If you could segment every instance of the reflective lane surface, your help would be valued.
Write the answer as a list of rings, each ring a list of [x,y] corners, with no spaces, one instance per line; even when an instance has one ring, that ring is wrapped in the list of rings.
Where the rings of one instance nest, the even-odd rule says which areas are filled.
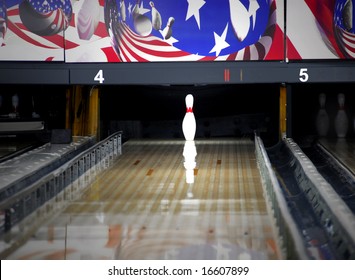
[[[8,136],[1,136],[0,134],[0,160],[5,157],[17,152],[21,150],[36,144],[34,140],[26,139],[27,140],[20,139],[19,141],[16,137]]]
[[[355,139],[337,138],[335,139],[320,139],[319,142],[334,156],[354,174],[355,174]]]
[[[8,259],[166,259],[282,259],[273,218],[266,201],[255,156],[254,142],[249,139],[212,139],[188,142],[181,140],[131,140],[123,144],[122,153],[110,168],[95,176],[91,184],[81,191],[78,197],[71,196],[70,201],[64,201],[60,207],[48,204],[26,225],[14,230],[1,241],[3,256]],[[53,209],[52,214],[48,215],[48,209]]]

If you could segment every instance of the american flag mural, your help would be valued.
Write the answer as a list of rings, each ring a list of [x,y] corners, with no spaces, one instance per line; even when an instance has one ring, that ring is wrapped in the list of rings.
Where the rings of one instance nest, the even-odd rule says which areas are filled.
[[[132,3],[126,0],[117,1],[109,0],[105,4],[105,21],[115,50],[122,61],[182,61],[221,60],[264,60],[274,42],[274,38],[276,27],[276,2],[272,0],[268,1],[244,0],[228,0],[224,1],[214,0],[158,1],[139,1]],[[281,53],[279,59],[283,59]]]
[[[287,2],[287,57],[294,60],[307,59],[355,59],[355,47],[354,18],[353,19],[354,9],[354,0],[294,0]],[[302,21],[300,21],[300,15],[302,15]]]
[[[283,20],[283,0],[118,0],[0,0],[0,60],[12,60],[63,61],[70,63],[81,62],[139,62],[172,61],[283,60],[284,49]]]
[[[0,47],[3,45],[4,39],[7,29],[7,11],[5,3],[5,1],[1,2],[3,3],[0,2]]]

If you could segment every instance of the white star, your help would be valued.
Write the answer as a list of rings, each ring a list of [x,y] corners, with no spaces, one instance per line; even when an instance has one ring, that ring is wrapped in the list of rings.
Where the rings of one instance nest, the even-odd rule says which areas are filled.
[[[230,46],[226,41],[226,39],[228,28],[228,22],[227,24],[221,36],[220,36],[214,32],[215,44],[215,45],[209,53],[216,52],[216,56],[218,56],[222,50]]]
[[[179,42],[179,40],[178,40],[172,36],[168,39],[164,39],[164,41],[171,45],[172,45],[177,42]],[[159,30],[159,31],[163,38],[164,38],[164,35],[163,30]]]
[[[150,12],[150,9],[147,9],[143,7],[143,2],[142,0],[141,5],[139,8],[139,11],[141,15],[143,15],[148,12]]]
[[[194,16],[196,21],[199,28],[200,30],[200,15],[199,10],[204,6],[206,2],[203,0],[187,0],[188,4],[188,9],[186,17],[186,21],[192,16]]]

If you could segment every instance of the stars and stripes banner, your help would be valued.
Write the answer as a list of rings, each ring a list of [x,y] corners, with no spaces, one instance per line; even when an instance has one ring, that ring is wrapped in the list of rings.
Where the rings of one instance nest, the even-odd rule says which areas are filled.
[[[295,0],[287,2],[287,57],[294,60],[305,59],[355,59],[355,42],[354,25],[355,19],[353,18],[354,10],[354,0]]]
[[[3,45],[4,39],[7,29],[7,11],[5,3],[5,1],[1,2],[0,3],[0,47]]]
[[[22,60],[81,62],[135,62],[178,61],[283,60],[284,49],[283,20],[283,0],[116,0],[0,0],[0,60]]]
[[[144,2],[140,1],[127,7],[125,1],[121,0],[119,4],[114,0],[108,0],[105,4],[105,21],[115,50],[122,61],[193,61],[216,60],[264,60],[268,53],[273,43],[283,44],[281,40],[275,42],[276,18],[276,2],[272,0],[268,1],[244,0],[230,0],[223,1],[217,0],[155,1],[151,1],[145,6]],[[280,53],[278,59],[282,59],[282,53]]]

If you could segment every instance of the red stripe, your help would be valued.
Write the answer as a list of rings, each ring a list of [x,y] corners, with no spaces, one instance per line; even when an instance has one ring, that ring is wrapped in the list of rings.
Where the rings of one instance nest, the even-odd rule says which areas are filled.
[[[170,44],[167,43],[163,41],[156,39],[153,37],[141,37],[135,33],[131,31],[132,30],[125,25],[119,25],[124,28],[122,28],[122,29],[126,36],[127,37],[129,37],[136,42],[142,43],[149,46],[154,45],[152,46],[157,46],[170,47]],[[183,51],[179,51],[179,52],[184,53]],[[186,54],[188,54],[187,52]]]
[[[244,52],[243,60],[250,60],[251,59],[250,48],[249,47],[245,47]]]
[[[259,42],[255,43],[254,45],[256,49],[258,54],[258,58],[259,60],[264,58],[266,54],[266,51],[264,45]]]
[[[216,58],[217,57],[211,56],[206,56],[201,58],[197,61],[214,61]]]
[[[122,62],[119,58],[116,53],[112,47],[108,47],[100,49],[105,53],[107,60],[107,61],[112,62]]]
[[[95,35],[100,37],[103,38],[107,37],[109,36],[107,31],[105,23],[100,21],[94,33]]]
[[[80,45],[74,42],[67,40],[65,40],[65,48],[69,50],[70,49],[76,48],[76,47],[80,46]]]
[[[284,56],[284,34],[280,27],[277,25],[275,25],[275,31],[272,43],[270,48],[264,59],[267,60],[282,60]],[[300,58],[298,53],[296,52],[298,51],[292,51],[295,50],[291,42],[287,42],[291,44],[288,48],[288,50],[293,50],[287,55],[295,55],[295,59],[299,59]]]
[[[343,46],[348,52],[352,52],[347,54],[350,55],[352,57],[353,57],[355,52],[355,48],[349,45],[348,43],[354,44],[353,43],[355,42],[347,40],[347,38],[342,37],[343,39],[344,46]]]
[[[56,35],[46,36],[42,36],[42,37],[51,42],[55,44],[60,48],[64,48],[64,37],[63,35],[55,34]],[[65,31],[60,32],[62,33]]]
[[[147,60],[133,52],[130,47],[126,44],[124,40],[119,40],[119,44],[122,46],[124,46],[128,53],[132,56],[133,56],[136,61],[148,62],[148,60]],[[126,35],[121,29],[119,29],[120,37],[121,38],[123,38],[130,42],[130,40]],[[126,55],[122,48],[120,48],[121,54],[123,54],[126,58],[126,60],[131,61]]]
[[[7,12],[8,17],[13,16],[19,16],[19,12],[18,8],[13,9],[9,10]]]
[[[147,42],[141,39],[140,40],[136,40],[130,36],[129,32],[125,32],[127,28],[122,28],[123,30],[121,33],[128,42],[137,49],[143,52],[144,53],[155,56],[160,56],[169,58],[176,57],[181,57],[190,55],[189,53],[182,51],[179,50],[175,51],[165,51],[151,49],[156,45],[154,45],[155,41],[161,42],[157,40],[154,40]],[[140,41],[142,43],[146,45],[151,48],[140,45],[137,44],[136,41]],[[166,46],[168,48],[172,47],[167,43],[162,42],[162,46]]]
[[[238,51],[231,54],[228,56],[227,60],[229,60],[233,61],[237,59],[237,56],[238,52]]]
[[[10,20],[8,20],[8,28],[18,36],[25,40],[31,44],[42,47],[51,49],[55,49],[57,48],[46,46],[48,45],[43,45],[43,44],[33,39],[29,36],[24,33],[21,29]]]

